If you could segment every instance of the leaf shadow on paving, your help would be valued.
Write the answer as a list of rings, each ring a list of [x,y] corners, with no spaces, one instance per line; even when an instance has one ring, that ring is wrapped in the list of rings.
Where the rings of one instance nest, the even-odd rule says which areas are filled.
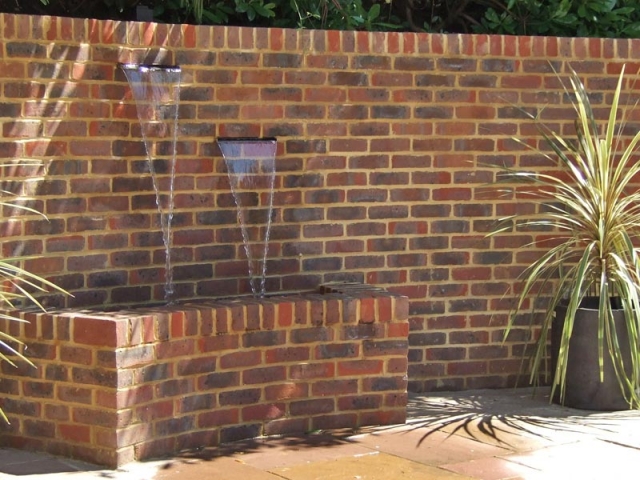
[[[318,432],[301,435],[297,435],[278,437],[263,437],[238,441],[213,447],[206,447],[182,451],[163,466],[160,470],[167,470],[173,468],[180,464],[190,464],[194,462],[214,462],[218,460],[232,458],[242,459],[242,463],[251,463],[253,459],[269,458],[275,462],[279,457],[288,458],[288,463],[291,463],[291,455],[295,456],[302,464],[310,453],[325,452],[324,456],[331,456],[331,448],[349,446],[357,448],[349,439],[355,432],[350,429],[328,432]],[[264,453],[270,453],[274,455],[265,457]]]
[[[306,448],[339,446],[351,442],[347,439],[353,434],[353,430],[342,430],[330,433],[321,432],[290,436],[276,437],[271,438],[263,437],[238,441],[213,447],[207,447],[184,451],[179,454],[179,458],[196,458],[202,460],[214,460],[219,457],[228,456],[235,454],[246,454],[271,449],[298,451]]]
[[[486,390],[444,394],[440,396],[432,394],[427,395],[413,394],[409,397],[407,429],[424,431],[420,439],[419,444],[438,432],[445,433],[450,436],[457,435],[507,448],[518,450],[517,440],[522,438],[544,442],[571,441],[585,437],[593,437],[611,441],[613,437],[637,432],[640,425],[640,411],[597,412],[573,409],[549,402],[549,389],[520,388],[508,391],[502,390],[498,391]]]

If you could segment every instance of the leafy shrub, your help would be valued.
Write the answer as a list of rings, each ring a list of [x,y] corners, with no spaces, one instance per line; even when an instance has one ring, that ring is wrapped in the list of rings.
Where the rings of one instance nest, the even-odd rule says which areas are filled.
[[[638,0],[154,0],[34,0],[19,2],[12,0],[0,0],[0,12],[59,15],[86,18],[92,17],[132,20],[136,18],[136,6],[146,6],[152,9],[155,21],[175,23],[220,24],[228,25],[318,29],[363,30],[404,30],[457,33],[479,33],[529,35],[578,36],[633,38],[640,38],[640,9]]]
[[[412,30],[416,31],[529,35],[581,36],[640,38],[640,11],[637,0],[509,0],[505,3],[497,0],[155,0],[87,0],[80,2],[73,0],[41,0],[37,2],[15,2],[11,0],[0,0],[0,11],[16,13],[61,15],[89,18],[100,12],[101,17],[125,20],[135,19],[136,6],[147,6],[153,10],[154,19],[159,22],[269,26],[292,28],[355,30]]]
[[[640,37],[640,11],[637,0],[585,0],[581,1],[563,0],[509,0],[506,6],[488,9],[481,20],[481,24],[475,30],[490,33],[525,35],[546,35],[576,37],[607,37],[630,38]]]
[[[170,21],[187,21],[192,20],[197,23],[272,26],[287,28],[358,30],[383,30],[401,28],[399,18],[390,16],[385,21],[383,17],[383,10],[391,11],[391,4],[383,4],[358,0],[221,0],[214,1],[199,0],[163,0],[152,4],[155,18]]]

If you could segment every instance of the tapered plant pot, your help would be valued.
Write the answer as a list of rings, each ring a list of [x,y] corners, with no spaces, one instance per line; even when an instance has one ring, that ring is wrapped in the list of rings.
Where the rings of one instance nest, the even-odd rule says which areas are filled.
[[[566,378],[566,391],[563,405],[579,409],[605,411],[626,410],[630,408],[621,391],[605,341],[604,352],[604,380],[600,379],[598,344],[598,297],[586,297],[576,313],[574,328],[570,339]],[[551,356],[552,376],[555,372],[566,311],[566,307],[561,305],[557,307],[551,330]],[[615,326],[622,356],[626,369],[631,364],[628,335],[623,310],[614,310]],[[560,388],[556,387],[555,403],[560,403],[559,394]]]

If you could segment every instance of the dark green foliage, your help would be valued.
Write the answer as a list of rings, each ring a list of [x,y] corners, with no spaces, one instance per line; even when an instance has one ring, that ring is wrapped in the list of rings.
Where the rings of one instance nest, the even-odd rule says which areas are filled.
[[[351,30],[386,30],[403,28],[400,19],[391,15],[391,5],[384,2],[378,3],[359,0],[342,1],[332,0],[282,0],[282,4],[287,2],[298,20],[294,24],[286,26],[302,28]]]
[[[171,21],[193,21],[197,23],[266,26],[289,28],[359,30],[381,30],[402,28],[399,18],[391,16],[391,4],[373,2],[369,0],[202,0],[161,0],[154,3],[154,14],[158,20]]]
[[[509,0],[507,4],[489,8],[485,13],[480,25],[474,29],[481,32],[523,35],[547,35],[573,37],[599,37],[636,38],[640,36],[640,2],[635,0]]]
[[[640,38],[640,0],[83,0],[45,0],[22,2],[11,0],[0,0],[0,12],[107,18],[126,20],[135,19],[136,6],[147,6],[153,9],[154,19],[159,22],[209,24],[317,29],[362,30],[384,30],[529,35],[578,36],[632,38]]]

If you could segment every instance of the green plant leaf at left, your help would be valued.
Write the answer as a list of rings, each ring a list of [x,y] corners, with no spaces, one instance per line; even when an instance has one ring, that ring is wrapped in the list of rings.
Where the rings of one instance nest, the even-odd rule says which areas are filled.
[[[34,273],[27,270],[21,266],[27,260],[32,260],[38,257],[14,257],[0,258],[0,319],[6,327],[12,322],[26,322],[15,314],[16,309],[29,305],[33,305],[43,312],[45,309],[38,299],[38,294],[55,291],[66,295],[70,294],[52,282]],[[12,366],[17,366],[17,362],[23,362],[35,367],[34,363],[23,354],[24,343],[11,335],[6,331],[0,331],[0,362],[5,362]],[[12,207],[0,209],[4,211],[21,210],[28,213],[35,213],[47,218],[43,214],[20,203],[20,198],[3,190],[0,194],[0,207]],[[21,162],[8,162],[0,163],[0,169],[24,166],[37,166],[40,162],[23,161]],[[0,416],[7,422],[9,421],[4,412],[0,408]]]

